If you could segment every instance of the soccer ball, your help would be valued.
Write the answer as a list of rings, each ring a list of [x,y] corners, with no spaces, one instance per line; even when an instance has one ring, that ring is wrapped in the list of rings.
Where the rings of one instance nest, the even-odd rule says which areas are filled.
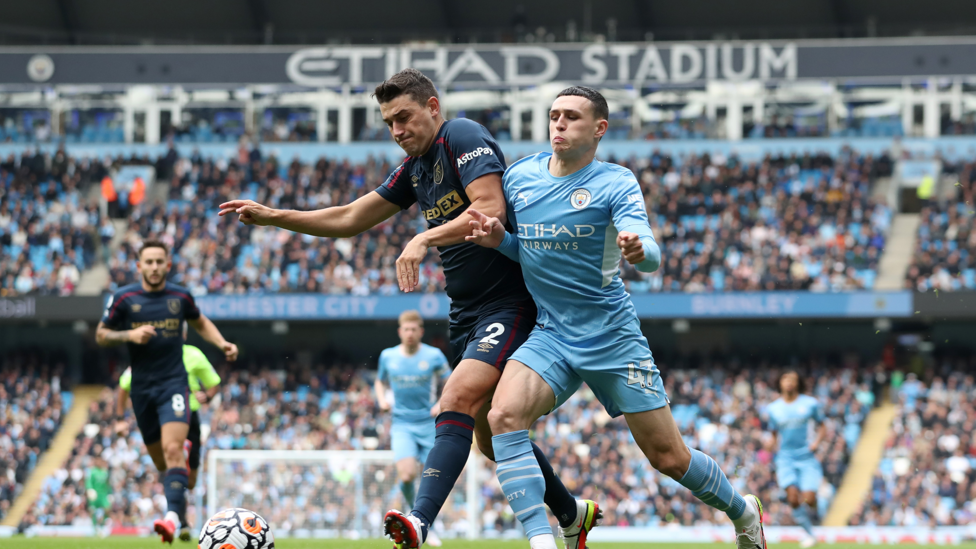
[[[274,538],[267,521],[255,512],[241,508],[232,508],[220,511],[208,520],[200,534],[198,549],[275,549]]]

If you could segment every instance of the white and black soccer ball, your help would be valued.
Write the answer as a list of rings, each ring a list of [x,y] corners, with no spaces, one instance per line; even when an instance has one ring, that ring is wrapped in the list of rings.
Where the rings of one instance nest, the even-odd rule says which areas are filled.
[[[199,541],[199,549],[275,549],[274,538],[268,522],[259,515],[253,511],[241,508],[229,508],[217,513],[207,521],[200,534]]]

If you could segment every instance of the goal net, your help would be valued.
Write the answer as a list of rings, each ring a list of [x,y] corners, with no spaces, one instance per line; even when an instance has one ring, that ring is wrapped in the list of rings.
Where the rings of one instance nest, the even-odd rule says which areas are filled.
[[[253,510],[268,520],[276,537],[325,538],[381,538],[383,517],[388,509],[405,509],[392,451],[289,451],[267,450],[211,450],[207,457],[207,512],[209,517],[222,508],[241,507]],[[435,528],[442,537],[464,537],[475,540],[478,533],[478,518],[481,512],[480,493],[482,462],[472,453],[458,482],[438,518]]]

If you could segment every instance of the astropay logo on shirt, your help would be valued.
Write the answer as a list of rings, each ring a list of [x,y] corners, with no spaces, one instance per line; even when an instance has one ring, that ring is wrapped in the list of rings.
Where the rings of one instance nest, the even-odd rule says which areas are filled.
[[[479,147],[471,152],[466,153],[461,156],[457,158],[457,167],[459,168],[465,164],[469,161],[475,158],[479,157],[483,155],[493,155],[493,151],[489,148],[483,147]]]

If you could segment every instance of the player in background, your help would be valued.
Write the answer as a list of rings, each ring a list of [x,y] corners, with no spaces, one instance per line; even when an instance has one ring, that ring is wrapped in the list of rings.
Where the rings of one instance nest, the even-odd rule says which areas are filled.
[[[88,469],[85,482],[86,497],[95,533],[103,537],[107,536],[106,522],[111,505],[109,498],[112,492],[110,484],[107,463],[103,457],[95,456],[93,465]]]
[[[199,413],[200,405],[209,401],[217,392],[221,379],[204,353],[197,347],[183,343],[183,362],[188,376],[190,413],[190,425],[184,448],[187,456],[188,480],[187,489],[192,490],[196,487],[201,451],[201,434]],[[125,370],[119,378],[118,387],[116,417],[124,417],[131,387],[131,367]],[[190,541],[191,536],[189,523],[185,513],[179,517],[182,525],[179,536],[182,541]],[[154,464],[160,472],[165,473],[167,466],[161,456],[154,456]],[[124,434],[128,429],[128,422],[118,420],[115,431]],[[187,339],[188,323],[183,323],[183,341]],[[155,461],[158,457],[161,461]]]
[[[738,548],[765,548],[761,504],[756,496],[741,497],[712,458],[686,446],[669,409],[669,402],[634,307],[618,274],[621,256],[641,272],[654,272],[660,265],[662,255],[650,229],[642,191],[631,170],[595,160],[598,143],[607,130],[608,106],[602,95],[586,86],[563,89],[551,107],[549,129],[553,152],[529,156],[512,165],[503,178],[510,222],[517,228],[517,234],[508,233],[500,219],[490,219],[473,210],[471,241],[495,249],[521,264],[526,283],[540,310],[535,330],[511,358],[495,391],[489,416],[500,484],[534,549],[555,548],[542,503],[539,469],[529,443],[528,429],[543,415],[558,407],[585,381],[613,418],[624,414],[634,439],[652,465],[687,488],[704,503],[725,512],[735,525]]]
[[[415,69],[405,69],[376,87],[374,95],[394,140],[409,155],[380,188],[347,205],[312,211],[275,210],[246,199],[222,203],[219,215],[236,215],[243,224],[269,225],[321,237],[343,238],[357,235],[418,202],[429,228],[409,241],[396,263],[400,289],[408,293],[417,287],[420,265],[431,246],[439,249],[447,284],[446,291],[451,300],[450,337],[456,364],[441,396],[434,445],[425,464],[414,505],[409,515],[392,509],[384,519],[384,530],[398,549],[419,548],[466,464],[476,427],[479,450],[492,459],[491,432],[486,419],[489,401],[509,356],[527,339],[536,315],[535,304],[527,291],[518,265],[502,255],[464,242],[469,232],[469,208],[483,211],[505,222],[505,200],[502,190],[502,176],[506,167],[500,148],[485,127],[466,119],[444,120],[436,90],[431,80]],[[600,511],[595,502],[575,499],[556,476],[541,449],[532,445],[546,484],[545,502],[568,532],[575,531],[577,515],[599,517]],[[594,526],[597,519],[584,521],[583,529]]]
[[[215,325],[201,314],[188,290],[165,280],[173,262],[164,243],[147,240],[139,251],[137,266],[141,276],[141,282],[122,287],[111,296],[96,332],[96,341],[102,348],[126,344],[130,355],[132,374],[130,395],[137,423],[149,453],[156,465],[166,465],[162,480],[168,509],[164,518],[154,521],[154,529],[164,542],[171,543],[182,523],[179,517],[185,513],[187,488],[189,481],[184,448],[190,425],[190,414],[187,409],[190,392],[188,377],[183,360],[182,322],[188,322],[205,340],[223,351],[228,361],[236,360],[238,352],[237,346],[225,340]]]
[[[448,378],[451,372],[447,359],[440,350],[421,342],[424,332],[422,316],[416,310],[402,312],[398,320],[398,335],[401,341],[400,345],[383,350],[380,355],[378,372],[374,387],[378,407],[384,412],[391,411],[391,406],[386,397],[388,385],[392,390],[394,399],[392,407],[391,442],[401,489],[406,506],[412,509],[415,495],[414,481],[418,473],[418,467],[422,468],[435,441],[435,417],[439,415],[438,392],[440,383]],[[434,547],[442,545],[431,529],[428,534],[427,543]]]
[[[770,449],[776,453],[775,464],[777,481],[780,488],[786,491],[788,503],[792,509],[795,522],[803,528],[807,535],[800,546],[807,549],[817,543],[812,527],[817,515],[817,492],[823,476],[822,467],[815,454],[825,435],[826,427],[823,423],[825,416],[823,408],[818,399],[805,394],[805,382],[798,372],[790,370],[783,373],[777,382],[781,397],[767,406],[768,425],[771,432]],[[811,421],[816,427],[816,434],[811,442],[809,435]]]

